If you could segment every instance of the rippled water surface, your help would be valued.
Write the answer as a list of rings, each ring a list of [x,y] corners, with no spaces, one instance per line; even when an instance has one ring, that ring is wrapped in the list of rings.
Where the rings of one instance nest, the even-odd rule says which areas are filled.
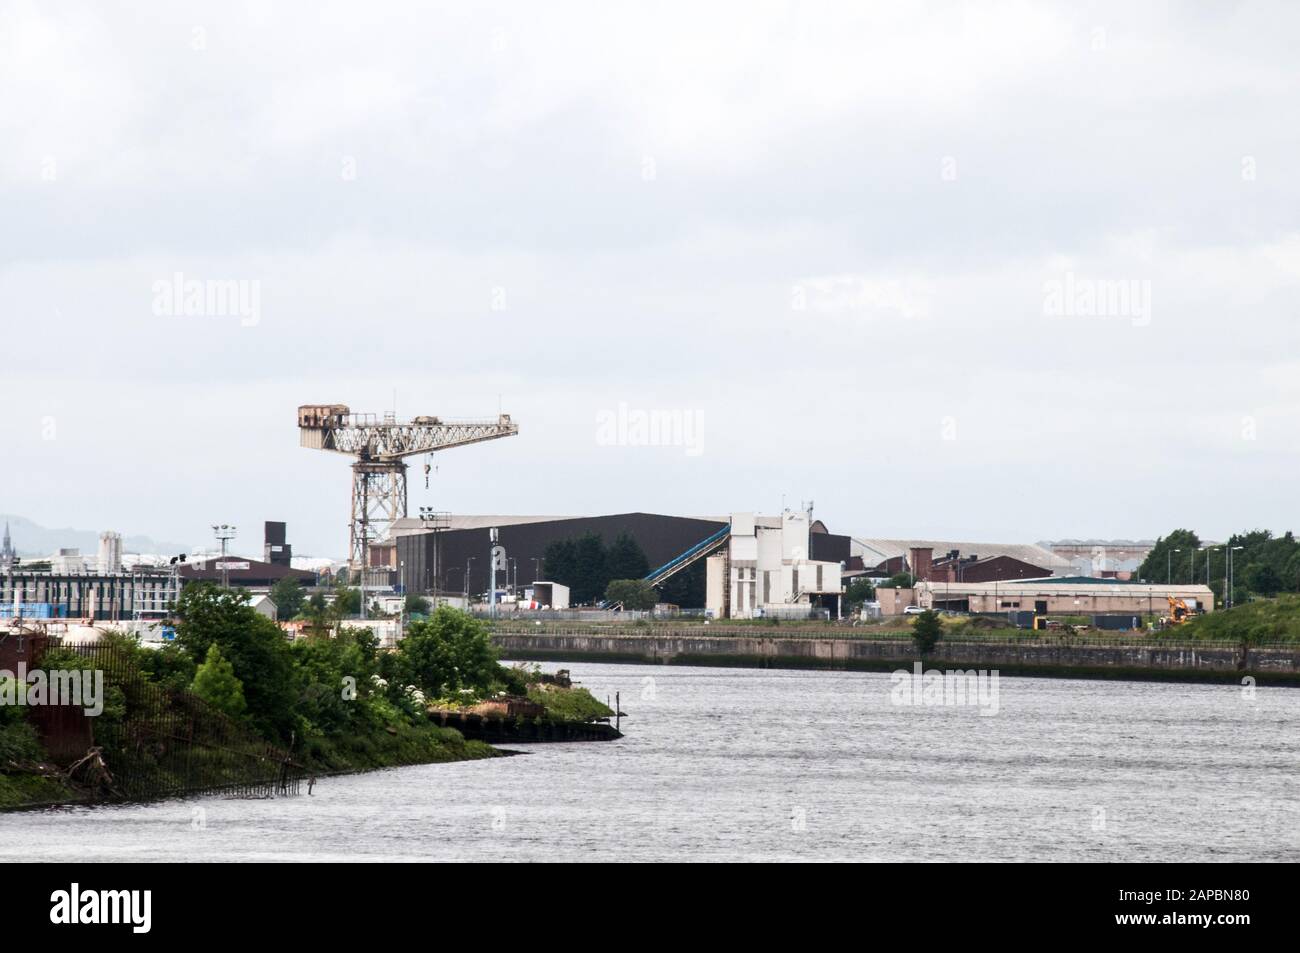
[[[1002,678],[997,715],[982,717],[974,707],[909,707],[892,704],[888,674],[572,664],[573,675],[601,698],[622,692],[626,737],[618,742],[519,746],[527,755],[480,762],[412,767],[320,781],[313,796],[251,802],[210,798],[123,807],[0,814],[0,859],[185,860],[517,860],[850,859],[873,860],[1300,860],[1300,689],[1259,689],[1251,699],[1235,686]]]

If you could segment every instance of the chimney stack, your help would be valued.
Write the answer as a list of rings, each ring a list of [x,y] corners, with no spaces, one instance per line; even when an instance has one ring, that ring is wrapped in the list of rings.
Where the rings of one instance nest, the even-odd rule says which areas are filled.
[[[912,547],[909,552],[909,559],[912,575],[919,581],[929,581],[931,576],[931,570],[933,551],[933,547]]]
[[[274,565],[291,566],[292,548],[286,541],[286,524],[281,521],[265,521],[264,526],[264,560]]]

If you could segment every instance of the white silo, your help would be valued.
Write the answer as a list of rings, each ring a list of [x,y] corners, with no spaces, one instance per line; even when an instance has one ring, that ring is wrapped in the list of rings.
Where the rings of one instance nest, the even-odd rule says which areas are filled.
[[[100,533],[99,542],[97,568],[100,573],[116,573],[121,571],[122,563],[122,537],[120,533],[109,531]]]

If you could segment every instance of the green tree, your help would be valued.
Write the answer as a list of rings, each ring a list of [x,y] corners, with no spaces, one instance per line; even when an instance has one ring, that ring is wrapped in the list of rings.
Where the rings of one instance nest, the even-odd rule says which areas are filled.
[[[177,643],[194,659],[206,659],[211,645],[219,645],[221,655],[229,661],[235,675],[242,684],[249,717],[255,727],[268,738],[284,740],[299,726],[294,711],[294,677],[288,642],[278,625],[250,608],[245,593],[225,589],[206,581],[186,584],[177,603]]]
[[[274,584],[270,589],[269,596],[276,606],[278,619],[283,620],[293,619],[302,610],[305,598],[302,588],[297,579],[290,577],[285,577]]]
[[[413,593],[406,596],[404,602],[404,608],[407,615],[428,615],[431,607],[430,601],[424,597]]]
[[[590,603],[600,598],[613,579],[636,579],[644,577],[650,570],[647,558],[637,541],[628,534],[621,534],[608,549],[598,534],[587,533],[572,539],[556,540],[547,547],[544,557],[544,574],[546,579],[564,584],[570,588],[570,599],[575,604]],[[702,594],[697,604],[704,604]]]
[[[1222,599],[1229,549],[1232,555],[1234,602],[1240,604],[1248,599],[1250,592],[1274,598],[1279,592],[1300,592],[1300,543],[1290,531],[1278,536],[1267,530],[1258,529],[1243,533],[1235,533],[1225,542],[1206,546],[1191,530],[1179,529],[1160,539],[1138,570],[1138,577],[1152,583],[1162,583],[1171,578],[1173,582],[1208,583],[1218,598]]]
[[[604,569],[610,580],[630,580],[641,579],[649,573],[650,567],[646,555],[638,542],[630,534],[624,533],[618,536],[610,546],[606,554]]]
[[[1159,539],[1138,569],[1138,578],[1150,583],[1187,582],[1191,579],[1193,553],[1200,549],[1200,540],[1193,531],[1179,528]]]
[[[357,729],[368,716],[370,697],[376,688],[373,678],[379,670],[377,638],[367,629],[343,626],[336,637],[299,640],[290,646],[298,679],[296,710],[305,722],[304,728],[308,734],[319,731],[326,734]]]
[[[209,645],[205,660],[198,668],[190,687],[193,692],[219,710],[231,717],[237,718],[243,715],[247,706],[241,681],[236,677],[233,666],[223,657],[219,644],[214,642]]]
[[[905,572],[901,572],[892,576],[887,580],[879,584],[877,588],[912,588],[915,584],[915,577],[909,573]]]
[[[844,603],[851,610],[855,610],[867,602],[872,600],[875,594],[875,588],[868,579],[858,579],[847,587],[844,594]]]
[[[415,684],[430,698],[447,696],[463,689],[482,694],[501,678],[495,648],[491,645],[488,628],[483,622],[464,612],[441,605],[427,621],[418,621],[410,625],[406,637],[399,643],[394,674],[405,684]]]
[[[1266,563],[1252,563],[1246,567],[1244,575],[1246,585],[1250,591],[1270,597],[1275,596],[1283,587],[1283,581],[1281,575],[1270,565]]]
[[[570,539],[552,541],[545,550],[543,560],[543,572],[546,581],[554,581],[566,585],[572,585],[569,581],[575,577],[576,560],[575,543]]]
[[[939,615],[932,610],[927,610],[915,616],[913,624],[912,640],[916,651],[923,657],[932,653],[942,637],[942,621]]]
[[[307,620],[313,634],[319,635],[328,632],[335,621],[332,615],[331,607],[323,593],[315,592],[307,601],[302,613]]]
[[[572,601],[579,604],[592,602],[602,594],[608,582],[606,567],[606,553],[600,535],[593,533],[586,533],[575,540],[575,552],[574,581],[570,584]]]
[[[569,587],[571,601],[575,604],[588,603],[599,597],[608,583],[606,552],[599,534],[588,533],[573,539],[555,541],[549,545],[544,556],[545,573],[549,581],[559,582]]]
[[[622,604],[626,610],[646,610],[653,609],[658,599],[655,589],[643,580],[639,579],[619,579],[611,580],[606,587],[605,598],[608,602]]]
[[[334,590],[334,600],[331,606],[332,614],[336,620],[354,617],[360,613],[362,604],[361,594],[359,590],[340,586]]]

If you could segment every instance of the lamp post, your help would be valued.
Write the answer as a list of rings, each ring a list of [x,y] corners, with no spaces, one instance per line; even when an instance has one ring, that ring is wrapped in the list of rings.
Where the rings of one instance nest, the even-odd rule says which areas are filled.
[[[1228,546],[1226,573],[1225,590],[1225,597],[1229,600],[1227,604],[1229,608],[1235,604],[1235,600],[1231,596],[1234,579],[1233,563],[1234,561],[1232,553],[1241,550],[1245,547],[1239,546]]]
[[[1167,585],[1171,585],[1172,581],[1171,567],[1172,555],[1174,553],[1181,553],[1182,549],[1172,549],[1167,551]]]
[[[422,506],[419,510],[421,523],[424,529],[432,534],[433,539],[432,554],[432,588],[435,608],[438,602],[438,591],[441,585],[439,573],[439,533],[450,527],[450,513],[446,511],[439,511],[427,506]]]
[[[469,557],[467,560],[464,578],[464,592],[466,604],[466,611],[468,611],[470,605],[469,600],[469,587],[470,567],[473,561],[475,561],[476,557]]]
[[[496,613],[496,574],[498,566],[498,529],[494,527],[490,529],[489,574],[489,615],[495,619]]]
[[[1211,587],[1211,573],[1212,555],[1215,550],[1221,548],[1217,546],[1208,546],[1204,548],[1206,553],[1205,568],[1205,575],[1206,579],[1205,583],[1207,587]],[[1211,595],[1211,609],[1213,609],[1213,595]]]

